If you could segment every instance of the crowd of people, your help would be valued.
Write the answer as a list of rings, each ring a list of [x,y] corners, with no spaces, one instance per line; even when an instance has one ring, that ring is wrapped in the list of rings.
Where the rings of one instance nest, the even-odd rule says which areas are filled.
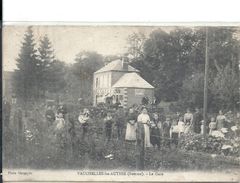
[[[144,106],[138,107],[134,106],[126,110],[120,106],[116,109],[113,110],[107,109],[101,112],[103,116],[94,122],[102,122],[104,126],[105,138],[105,142],[108,143],[113,140],[113,134],[116,134],[116,139],[120,140],[124,140],[127,142],[135,144],[137,140],[137,132],[138,124],[142,124],[144,128],[144,146],[148,148],[152,147],[158,149],[162,146],[170,146],[172,144],[177,145],[179,139],[183,135],[188,133],[203,134],[204,132],[204,124],[202,112],[196,107],[194,113],[188,108],[185,113],[176,112],[170,115],[165,115],[162,111],[161,113],[150,110]],[[230,111],[224,114],[221,109],[216,116],[211,116],[207,122],[206,120],[206,133],[209,135],[225,138],[239,135],[240,127],[240,112],[234,114]],[[63,105],[60,106],[55,113],[51,106],[49,105],[45,115],[48,126],[55,125],[55,130],[61,132],[61,130],[66,124],[66,116],[67,112]],[[96,118],[95,114],[89,109],[85,108],[80,111],[77,119],[74,119],[79,123],[83,141],[88,135],[89,128],[91,128],[92,118]]]
[[[136,105],[126,109],[120,106],[116,108],[102,107],[88,107],[79,105],[73,106],[61,104],[59,105],[36,105],[26,112],[22,108],[14,106],[4,101],[3,115],[4,138],[8,138],[12,136],[16,132],[11,147],[19,149],[15,152],[17,152],[28,147],[28,151],[32,150],[32,157],[43,148],[43,155],[46,151],[48,156],[61,158],[63,153],[78,158],[79,154],[86,152],[90,152],[92,147],[97,144],[105,149],[103,155],[107,154],[105,158],[111,159],[113,155],[114,147],[119,145],[127,150],[134,148],[138,149],[139,131],[141,125],[141,131],[142,145],[147,149],[158,151],[167,148],[171,149],[175,147],[183,149],[183,144],[190,139],[198,138],[198,133],[200,138],[204,131],[204,126],[206,127],[205,131],[208,140],[217,138],[208,138],[210,136],[222,138],[223,141],[233,141],[240,138],[240,112],[224,111],[220,110],[217,114],[209,114],[208,119],[204,124],[202,110],[198,108],[193,110],[188,108],[185,112],[178,112],[164,111],[158,108],[147,107],[143,105],[138,106]],[[5,132],[15,132],[10,134]],[[224,148],[228,147],[224,144]],[[222,151],[217,149],[220,153]],[[7,144],[9,149],[10,145]]]

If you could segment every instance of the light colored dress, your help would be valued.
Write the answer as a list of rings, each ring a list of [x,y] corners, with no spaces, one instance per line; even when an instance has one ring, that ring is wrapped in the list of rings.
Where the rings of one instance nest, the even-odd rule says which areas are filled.
[[[185,129],[185,123],[182,121],[178,121],[179,134],[180,133],[184,133]]]
[[[210,122],[209,127],[209,135],[212,135],[213,131],[216,130],[217,123],[215,122]]]
[[[179,126],[177,125],[173,125],[172,127],[171,125],[170,132],[170,138],[173,138],[173,135],[171,134],[175,133],[178,134],[179,137]]]
[[[193,114],[191,113],[185,113],[184,116],[184,123],[188,125],[188,124],[191,125],[193,121]]]
[[[138,117],[137,121],[141,123],[143,123],[144,127],[145,136],[144,143],[145,147],[152,147],[151,143],[150,142],[150,130],[149,128],[150,118],[148,114],[140,114]]]
[[[137,125],[136,120],[136,116],[133,112],[132,114],[129,114],[127,118],[127,124],[126,131],[125,140],[132,141],[136,141],[136,131]]]
[[[65,120],[62,118],[56,118],[56,130],[62,130],[64,128],[65,124]]]
[[[226,119],[225,115],[218,115],[216,119],[217,125],[217,130],[222,130],[220,129],[224,128]]]
[[[184,132],[185,134],[190,132],[192,127],[193,118],[193,114],[191,113],[185,113],[184,116],[185,130]]]

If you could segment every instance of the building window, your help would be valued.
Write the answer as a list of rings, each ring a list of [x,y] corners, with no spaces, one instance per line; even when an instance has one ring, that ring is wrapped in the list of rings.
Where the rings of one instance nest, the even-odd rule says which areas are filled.
[[[99,80],[100,79],[96,78],[96,88],[99,87]]]
[[[103,76],[100,76],[99,81],[99,87],[102,88],[103,88]]]
[[[123,99],[123,95],[119,95],[119,100],[122,101]]]
[[[111,73],[109,73],[108,76],[108,87],[111,87]]]

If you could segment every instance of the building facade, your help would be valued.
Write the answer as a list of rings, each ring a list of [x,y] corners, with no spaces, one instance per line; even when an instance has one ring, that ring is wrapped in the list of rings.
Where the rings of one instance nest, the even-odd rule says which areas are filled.
[[[153,89],[155,88],[145,81],[139,74],[138,70],[129,65],[127,61],[123,59],[119,59],[111,62],[99,70],[94,73],[93,86],[93,105],[95,106],[100,103],[120,103],[124,108],[129,107],[135,104],[140,104],[143,97],[147,97],[151,102],[153,99]]]

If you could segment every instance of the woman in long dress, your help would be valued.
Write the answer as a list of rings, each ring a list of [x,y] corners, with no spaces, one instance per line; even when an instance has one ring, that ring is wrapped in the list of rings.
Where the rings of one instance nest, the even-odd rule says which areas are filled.
[[[125,140],[128,141],[136,141],[136,133],[137,123],[136,123],[137,121],[136,120],[137,118],[135,113],[132,107],[131,109],[130,107],[129,112],[127,116],[127,124],[126,131]]]
[[[149,116],[146,108],[143,108],[140,115],[139,115],[137,120],[138,122],[143,124],[144,126],[145,137],[144,140],[144,146],[147,147],[152,147],[152,146],[150,142],[150,128],[149,130],[150,122],[150,118]]]
[[[226,118],[227,117],[223,114],[222,110],[220,110],[218,116],[216,117],[217,129],[218,130],[222,130],[220,129],[225,128]]]

